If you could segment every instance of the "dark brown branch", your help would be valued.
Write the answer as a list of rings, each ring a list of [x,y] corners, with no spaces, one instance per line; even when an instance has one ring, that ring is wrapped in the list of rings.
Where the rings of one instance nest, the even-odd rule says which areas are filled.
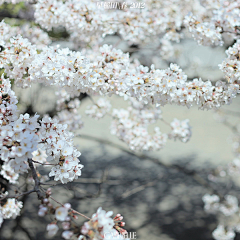
[[[35,189],[32,189],[32,190],[22,193],[19,195],[11,195],[13,196],[9,195],[11,196],[8,195],[4,197],[1,198],[0,201],[8,198],[12,198],[19,199],[17,198],[21,197],[25,195],[28,195],[33,192],[36,192]]]
[[[39,199],[42,199],[43,197],[42,191],[41,193],[39,186],[41,185],[39,184],[41,184],[36,172],[35,168],[33,164],[33,160],[32,159],[28,159],[28,163],[31,170],[33,179],[35,183],[35,185],[33,189],[26,192],[24,192],[19,195],[15,195],[11,196],[7,195],[7,196],[1,198],[0,201],[8,198],[16,198],[16,199],[20,197],[25,195],[29,195],[31,193],[36,192],[38,196]]]
[[[38,177],[34,166],[33,163],[32,159],[28,159],[28,163],[32,173],[32,177],[33,177],[35,183],[34,190],[37,194],[38,195],[38,199],[42,199],[43,197],[43,193],[41,192],[39,186],[40,188],[40,181]]]

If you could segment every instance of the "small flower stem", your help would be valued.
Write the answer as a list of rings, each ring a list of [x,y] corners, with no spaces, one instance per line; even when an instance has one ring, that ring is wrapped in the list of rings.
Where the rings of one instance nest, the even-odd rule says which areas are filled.
[[[43,163],[33,160],[32,160],[32,162],[43,165],[49,165],[56,166],[58,164],[56,164]]]
[[[87,217],[87,216],[71,208],[69,209],[74,213],[79,215],[89,220],[91,220],[91,218]],[[64,205],[52,197],[50,196],[51,199],[57,203],[62,206],[64,206]]]

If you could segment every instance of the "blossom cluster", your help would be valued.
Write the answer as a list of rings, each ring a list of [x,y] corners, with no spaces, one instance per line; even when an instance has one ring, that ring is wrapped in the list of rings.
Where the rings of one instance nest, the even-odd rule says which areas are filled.
[[[214,45],[212,44],[219,45],[223,45],[222,34],[221,36],[222,28],[220,27],[216,27],[215,23],[213,22],[201,22],[197,20],[195,16],[193,16],[190,12],[190,14],[186,16],[184,22],[187,27],[188,27],[189,31],[192,35],[195,40],[197,40],[198,44],[205,45]]]
[[[168,60],[172,58],[175,54],[175,49],[171,42],[168,40],[163,38],[162,40],[161,38],[161,44],[160,55],[163,59]]]
[[[98,44],[105,35],[117,33],[124,39],[132,43],[139,44],[145,42],[153,41],[155,38],[165,36],[161,39],[178,42],[183,35],[179,33],[185,25],[196,40],[199,44],[210,45],[208,44],[223,45],[223,40],[222,34],[226,32],[230,38],[237,38],[237,29],[240,25],[239,11],[239,0],[221,1],[190,1],[170,0],[166,2],[145,1],[145,9],[140,9],[129,8],[122,10],[107,10],[103,8],[98,8],[95,0],[87,1],[81,1],[73,0],[65,2],[54,0],[48,1],[42,0],[35,3],[35,19],[42,27],[49,30],[58,26],[64,26],[71,35],[70,39],[79,45],[83,42]]]
[[[95,104],[88,106],[86,110],[85,111],[86,115],[97,120],[104,117],[111,109],[111,105],[109,101],[103,98],[99,98]]]
[[[32,62],[37,51],[37,49],[35,45],[31,45],[31,44],[26,38],[22,38],[22,36],[18,35],[18,36],[10,38],[9,42],[7,42],[2,46],[6,49],[2,52],[0,60],[1,58],[0,64],[1,68],[4,68],[5,72],[8,76],[11,79],[15,79],[16,82],[15,82],[17,86],[26,88],[27,87],[28,87],[31,80],[29,76],[28,75],[28,69]]]
[[[178,139],[183,142],[187,142],[191,136],[191,128],[189,125],[189,121],[188,119],[181,121],[175,119],[170,125],[172,130],[169,134],[161,133],[159,127],[155,127],[154,130],[155,134],[151,134],[148,129],[149,125],[156,123],[160,119],[162,120],[162,113],[159,107],[154,107],[150,104],[145,104],[140,102],[133,98],[129,98],[129,103],[132,106],[125,109],[113,109],[113,110],[111,115],[113,119],[110,128],[112,134],[117,136],[121,140],[127,144],[131,150],[138,151],[148,150],[149,151],[159,150],[163,148],[168,138],[171,139]],[[85,112],[87,115],[96,119],[99,119],[109,112],[111,107],[110,103],[106,100],[102,98],[101,98],[94,102],[94,105],[88,106]]]
[[[61,101],[58,101],[57,104],[57,110],[58,110],[57,114],[54,118],[58,120],[59,123],[63,125],[67,124],[68,130],[71,132],[73,132],[82,128],[84,124],[83,123],[81,116],[78,112],[78,110],[80,106],[81,103],[79,99],[76,98],[73,100],[68,99],[67,103],[65,103],[64,98],[61,98]]]
[[[183,142],[187,142],[190,139],[191,135],[191,127],[189,125],[189,121],[188,119],[181,121],[175,118],[171,123],[172,131],[169,135],[170,135],[169,138],[179,139]]]
[[[224,38],[223,34],[227,34],[227,39],[239,39],[238,29],[240,25],[240,19],[239,15],[240,11],[239,6],[240,3],[239,0],[231,0],[229,1],[202,1],[202,5],[204,6],[207,11],[197,17],[197,16],[192,13],[188,14],[185,18],[184,22],[193,36],[198,42],[200,44],[209,45],[207,44],[223,45],[223,38]]]
[[[38,115],[30,118],[29,114],[21,114],[19,118],[17,116],[17,100],[15,94],[11,89],[11,85],[9,79],[5,79],[2,74],[2,83],[0,86],[1,91],[0,94],[1,103],[0,107],[1,111],[0,116],[0,152],[1,158],[4,162],[4,166],[10,164],[13,172],[13,169],[15,173],[23,172],[27,171],[28,166],[27,159],[32,157],[32,152],[37,149],[38,137],[36,134],[37,129],[39,125],[37,121]],[[8,180],[10,177],[13,181],[16,179],[16,175],[14,173],[11,178],[8,173]],[[5,166],[2,173],[4,176],[4,169],[8,168],[8,166]]]
[[[213,232],[213,235],[214,239],[219,240],[221,239],[232,240],[234,239],[236,235],[235,232],[239,233],[240,231],[240,227],[239,223],[235,218],[239,219],[240,221],[240,210],[238,204],[238,199],[234,196],[230,195],[226,195],[221,201],[219,197],[220,196],[207,194],[203,196],[204,206],[205,210],[208,212],[212,213],[216,213],[218,212],[229,218],[230,217],[234,218],[236,220],[234,221],[226,221],[226,225],[220,224],[218,226]]]
[[[19,177],[19,174],[14,171],[14,170],[9,163],[4,163],[1,168],[0,174],[7,180],[12,184],[18,184],[18,181],[17,181]]]
[[[220,65],[219,63],[219,67],[223,72],[225,76],[230,83],[233,83],[239,81],[240,73],[240,40],[236,40],[238,41],[231,47],[229,47],[226,51],[227,57]]]
[[[78,213],[70,207],[72,206],[68,203],[67,203],[57,207],[54,207],[50,200],[51,192],[52,194],[50,187],[46,192],[46,196],[42,199],[41,204],[39,207],[38,215],[42,217],[48,214],[54,215],[54,221],[47,225],[47,233],[50,238],[56,235],[59,229],[58,222],[61,222],[62,227],[64,231],[62,233],[62,237],[65,239],[71,239],[84,240],[89,239],[89,240],[120,239],[125,239],[124,235],[128,232],[123,228],[126,223],[122,222],[123,218],[119,213],[112,219],[113,212],[111,211],[107,212],[100,207],[95,214],[93,214],[90,220],[84,223],[82,227],[77,227],[73,220],[78,218],[76,214]]]
[[[145,1],[145,8],[141,9],[127,8],[123,10],[107,10],[103,8],[99,8],[94,0],[89,1],[85,0],[81,1],[76,0],[72,0],[64,2],[60,0],[39,0],[34,4],[35,12],[34,16],[36,22],[43,28],[50,30],[55,27],[64,26],[71,35],[70,39],[80,45],[84,42],[88,43],[99,44],[105,35],[118,33],[123,39],[136,44],[147,42],[151,39],[161,36],[170,41],[179,41],[180,35],[182,35],[177,33],[185,26],[189,29],[195,39],[201,44],[210,44],[223,45],[222,33],[227,32],[231,37],[236,38],[237,29],[240,25],[239,10],[239,0],[221,1],[212,1],[202,0],[190,1],[170,0],[167,2],[156,2],[151,0]],[[15,3],[19,0],[8,0],[7,2]]]
[[[170,68],[163,70],[155,69],[153,64],[150,69],[141,65],[136,68],[132,68],[128,53],[124,54],[121,50],[114,49],[112,46],[104,45],[100,47],[98,52],[93,53],[93,60],[87,58],[80,52],[74,52],[67,49],[60,49],[53,47],[46,47],[39,55],[35,46],[30,44],[27,40],[20,37],[10,38],[10,47],[3,51],[4,57],[2,61],[2,66],[7,65],[5,71],[10,77],[15,79],[17,84],[21,86],[26,86],[35,81],[43,83],[47,85],[55,85],[59,87],[64,87],[66,91],[72,95],[78,96],[81,92],[85,92],[89,94],[100,94],[109,95],[116,94],[122,96],[127,96],[135,98],[146,103],[153,103],[163,105],[170,103],[174,103],[191,107],[194,103],[198,105],[200,109],[209,109],[219,107],[224,104],[229,104],[239,91],[239,84],[235,83],[226,83],[219,80],[214,87],[210,81],[205,82],[200,79],[195,79],[191,81],[187,81],[187,76],[176,64],[171,64]]]
[[[32,157],[33,155],[32,160],[35,160],[33,161],[37,162],[41,164],[46,162],[47,160],[47,156],[46,151],[38,148],[36,151],[32,152]]]
[[[196,14],[206,10],[200,5],[200,1],[187,1],[181,1],[171,0],[170,3],[161,2],[145,1],[145,8],[140,10],[141,9],[128,8],[124,10],[112,10],[106,11],[106,9],[97,7],[96,1],[93,0],[89,1],[83,0],[85,1],[72,0],[64,2],[57,0],[39,0],[35,5],[35,16],[36,22],[40,24],[43,28],[50,30],[54,27],[63,26],[72,34],[74,39],[80,38],[80,41],[84,41],[89,42],[98,39],[107,34],[111,34],[118,33],[125,40],[135,43],[140,43],[143,41],[147,41],[150,36],[157,36],[163,33],[174,30],[180,30],[183,23],[184,16],[190,11]],[[169,38],[173,37],[174,38],[170,33]]]
[[[161,116],[161,109],[149,109],[138,103],[138,105],[133,101],[134,107],[128,107],[128,110],[122,109],[113,109],[112,115],[113,119],[111,126],[111,133],[116,136],[121,140],[125,142],[130,148],[135,151],[150,150],[160,150],[165,145],[167,138],[167,134],[161,133],[159,127],[155,127],[154,132],[152,135],[149,133],[147,128],[150,123],[155,123]]]
[[[0,22],[0,44],[5,50],[1,52],[0,59],[0,67],[3,68],[10,78],[15,80],[16,85],[20,87],[28,87],[31,81],[29,77],[28,72],[29,66],[33,60],[35,55],[37,54],[37,50],[40,50],[51,42],[47,34],[37,27],[32,27],[28,24],[26,24],[21,27],[11,27],[3,21]]]
[[[42,217],[48,214],[54,214],[55,219],[56,220],[51,223],[47,225],[47,233],[49,237],[52,237],[58,233],[59,228],[57,224],[58,221],[62,222],[62,226],[64,230],[62,233],[62,237],[65,239],[69,239],[73,236],[73,232],[68,230],[71,228],[71,217],[76,218],[76,216],[72,213],[74,212],[70,210],[71,206],[69,203],[67,203],[63,205],[58,207],[54,207],[52,203],[50,201],[50,196],[52,193],[50,187],[46,192],[46,196],[42,199],[41,204],[39,207],[38,216]]]
[[[41,126],[37,121],[38,115],[31,117],[27,114],[22,115],[22,113],[18,119],[17,112],[17,100],[15,94],[11,89],[10,81],[2,76],[0,88],[0,99],[1,103],[0,108],[1,109],[0,116],[0,139],[0,155],[4,163],[2,168],[1,173],[6,179],[13,183],[16,181],[20,172],[27,172],[29,167],[27,161],[28,159],[36,157],[41,154],[43,159],[36,162],[50,161],[55,160],[56,162],[49,175],[54,176],[56,181],[60,180],[65,183],[73,180],[80,176],[83,165],[79,164],[78,156],[80,156],[80,152],[73,146],[73,134],[67,130],[67,125],[59,124],[57,119],[53,119],[46,117],[41,120]],[[47,157],[43,158],[44,153]],[[7,171],[10,167],[11,171]]]
[[[73,134],[67,130],[67,124],[63,125],[58,123],[57,119],[52,119],[49,117],[44,117],[41,121],[41,127],[39,131],[39,139],[42,141],[38,144],[38,148],[46,152],[47,156],[47,161],[50,162],[54,161],[56,163],[49,174],[50,177],[54,176],[54,180],[56,181],[60,180],[63,184],[69,181],[72,181],[80,176],[83,165],[79,164],[79,160],[78,158],[81,154],[75,147],[73,144]]]
[[[239,6],[240,2],[239,0],[235,1],[236,0],[230,0],[232,1],[225,2],[221,2],[220,6],[219,4],[215,5],[215,8],[213,12],[213,17],[212,19],[214,20],[222,27],[223,31],[231,32],[235,32],[235,31],[240,25],[240,19],[239,15],[240,11]]]
[[[11,26],[11,29],[3,20],[0,24],[0,27],[2,31],[0,33],[2,39],[3,37],[4,41],[1,39],[0,45],[2,45],[3,46],[10,38],[15,36],[20,35],[24,38],[26,38],[33,44],[37,45],[38,50],[40,50],[45,46],[50,44],[51,42],[51,40],[47,33],[43,31],[40,27],[34,26],[28,23],[26,23],[20,26]]]
[[[21,207],[22,209],[23,205],[21,201],[18,201],[14,198],[8,198],[6,202],[2,207],[0,204],[0,228],[4,219],[8,219],[11,218],[15,219],[19,214],[20,216]]]
[[[203,196],[203,200],[205,205],[204,207],[207,212],[209,212],[213,213],[217,211],[219,211],[225,215],[226,216],[230,216],[234,214],[239,211],[238,203],[238,199],[234,196],[230,195],[226,195],[224,200],[221,204],[219,196],[206,194],[206,195]]]
[[[97,240],[112,239],[110,240],[121,239],[121,240],[125,239],[130,240],[126,238],[124,238],[124,235],[128,232],[122,228],[125,224],[126,223],[122,222],[123,217],[119,214],[118,214],[113,218],[112,219],[113,212],[111,211],[107,212],[100,207],[94,215],[93,213],[91,220],[87,222],[85,222],[81,229],[81,235],[79,236],[79,240],[85,240],[89,239],[92,240],[99,239]]]
[[[39,0],[35,5],[35,21],[39,24],[44,28],[50,31],[53,27],[64,26],[70,32],[75,32],[74,36],[75,35],[79,36],[80,40],[90,41],[93,34],[101,37],[103,25],[101,24],[105,21],[109,21],[112,20],[112,16],[107,16],[102,9],[97,9],[96,1],[90,1],[84,0],[82,1],[72,0],[64,2],[59,0],[53,0],[49,1],[43,0]],[[109,31],[108,31],[110,33],[114,33]]]
[[[228,240],[232,240],[234,239],[236,235],[234,231],[230,228],[227,228],[223,225],[218,225],[218,227],[214,230],[212,236],[213,234],[214,239],[219,240],[223,240],[221,239]]]
[[[7,134],[3,141],[3,145],[6,145],[2,148],[2,152],[4,151],[4,156],[1,154],[2,159],[6,161],[11,158],[10,163],[11,167],[17,172],[23,172],[27,171],[28,166],[26,162],[27,158],[32,158],[32,152],[37,150],[37,146],[39,138],[36,132],[39,125],[36,119],[40,116],[36,115],[30,118],[29,114],[20,115],[20,118],[13,124],[12,133],[10,128]],[[13,135],[11,138],[11,133]]]

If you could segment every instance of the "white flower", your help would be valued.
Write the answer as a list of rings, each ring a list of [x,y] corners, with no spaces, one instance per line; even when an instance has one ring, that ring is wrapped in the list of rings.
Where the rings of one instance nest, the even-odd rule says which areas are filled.
[[[183,142],[188,142],[191,136],[191,128],[189,124],[189,120],[188,119],[181,121],[175,118],[171,123],[172,131],[170,134],[170,138],[179,139]]]
[[[49,238],[50,237],[53,237],[57,233],[59,228],[58,228],[57,224],[53,223],[49,224],[48,224],[46,229],[48,233]]]
[[[50,170],[49,177],[54,176],[54,180],[56,181],[60,180],[63,184],[73,180],[77,178],[82,174],[80,170],[84,167],[79,162],[78,158],[81,154],[76,148],[73,144],[73,134],[67,130],[67,125],[59,124],[57,119],[52,119],[46,117],[42,119],[40,129],[40,134],[39,138],[46,141],[38,147],[47,153],[47,161],[57,161],[57,165]]]
[[[20,216],[20,212],[23,205],[22,202],[15,200],[17,199],[12,198],[8,198],[6,203],[2,206],[0,206],[0,212],[2,213],[3,217],[3,219],[13,218],[14,220],[19,214]]]
[[[0,173],[5,179],[9,180],[10,183],[14,184],[18,184],[17,179],[18,181],[19,175],[20,174],[15,173],[13,168],[11,168],[9,163],[4,163],[2,166],[1,172]]]
[[[31,158],[35,161],[42,163],[46,162],[47,154],[46,156],[46,151],[42,150],[43,149],[39,149],[33,152],[32,153],[33,157]]]
[[[86,115],[87,115],[93,118],[98,120],[106,115],[111,109],[111,105],[109,101],[103,98],[99,98],[101,99],[98,99],[95,105],[89,106],[88,105],[86,112],[85,110]]]
[[[56,209],[55,216],[57,220],[61,221],[65,221],[65,220],[68,215],[68,209],[64,207],[60,207]]]
[[[239,210],[238,203],[238,199],[234,196],[230,195],[226,195],[228,196],[225,196],[225,200],[226,200],[224,203],[220,204],[219,210],[225,215],[228,216],[233,215],[235,213]]]
[[[159,108],[151,109],[146,105],[137,103],[135,100],[131,99],[130,100],[133,107],[128,107],[128,111],[123,109],[118,110],[114,108],[112,113],[113,119],[111,126],[111,133],[117,136],[121,140],[128,144],[131,149],[139,151],[148,150],[158,150],[162,148],[165,144],[167,139],[167,135],[160,132],[159,128],[155,128],[154,134],[149,134],[148,129],[148,125],[151,123],[155,123],[161,116],[161,111]]]
[[[71,231],[63,231],[62,233],[62,237],[65,239],[71,239],[72,235],[73,237],[73,232]]]
[[[233,240],[235,238],[235,234],[233,230],[229,229],[227,229],[222,225],[218,225],[218,227],[214,230],[212,234],[214,239],[219,240]]]
[[[213,195],[205,194],[202,199],[204,203],[204,207],[205,211],[210,212],[216,212],[219,208],[219,204],[220,206],[219,202],[220,200],[219,196],[215,195]]]

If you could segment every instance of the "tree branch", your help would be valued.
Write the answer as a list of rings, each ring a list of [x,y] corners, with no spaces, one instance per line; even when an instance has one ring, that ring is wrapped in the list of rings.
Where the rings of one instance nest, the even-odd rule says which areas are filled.
[[[40,188],[40,181],[38,177],[34,166],[33,163],[32,159],[28,159],[28,163],[32,173],[32,177],[33,177],[35,183],[34,190],[37,194],[38,195],[38,199],[42,199],[43,197],[43,193],[41,192],[39,186]]]
[[[145,184],[137,187],[128,191],[124,192],[121,197],[124,199],[132,195],[144,190],[145,188],[153,186],[157,183],[159,179],[152,181]]]
[[[36,192],[35,189],[32,189],[32,190],[19,194],[21,195],[16,195],[10,196],[12,195],[8,196],[8,195],[0,199],[0,201],[8,198],[13,198],[17,199],[22,196],[27,195],[28,195],[33,192]]]
[[[92,219],[83,214],[71,208],[69,209],[74,213],[79,215],[89,220],[90,220]],[[57,201],[57,200],[50,196],[51,199],[57,203],[62,206],[65,206],[63,204]]]
[[[58,164],[56,164],[43,163],[33,160],[32,160],[32,162],[42,165],[49,165],[56,166]]]

